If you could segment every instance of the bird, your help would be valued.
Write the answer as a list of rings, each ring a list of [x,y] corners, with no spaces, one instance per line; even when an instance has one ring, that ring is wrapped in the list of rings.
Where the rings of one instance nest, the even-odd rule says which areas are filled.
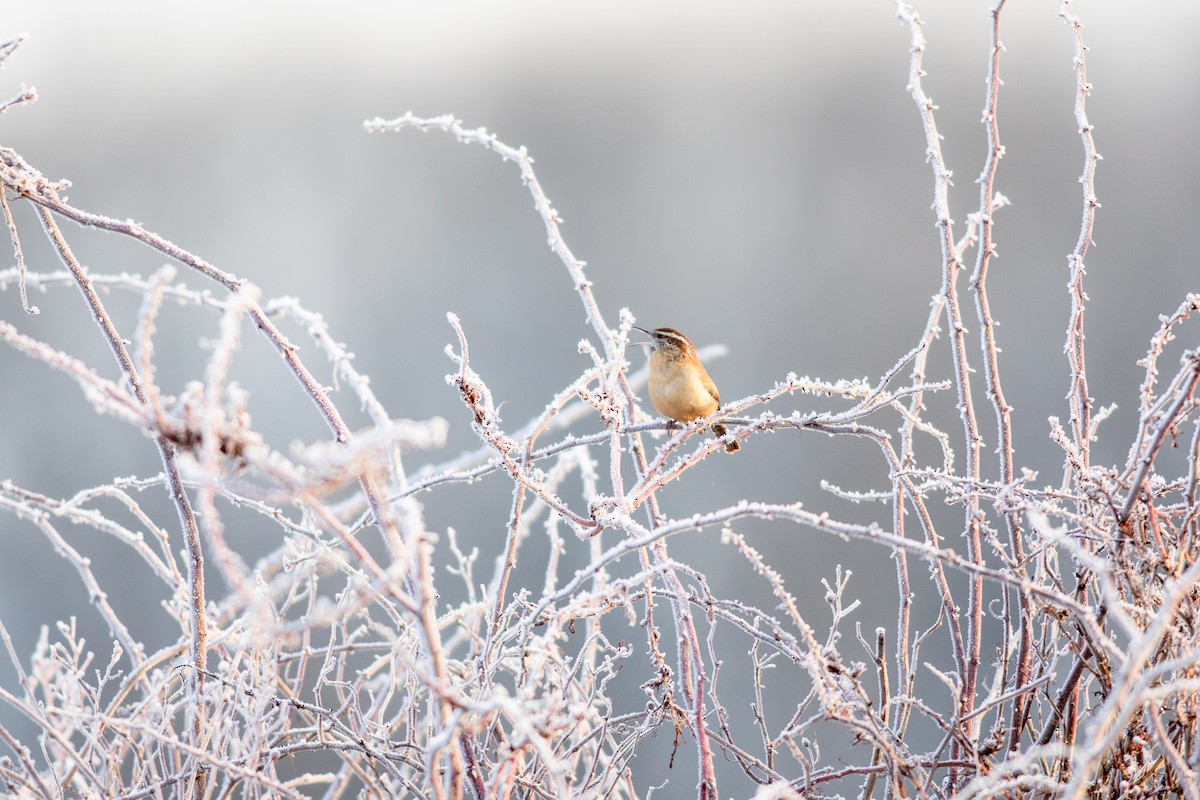
[[[651,403],[660,414],[674,421],[688,422],[713,414],[720,406],[720,398],[717,388],[699,359],[692,343],[684,334],[674,328],[662,327],[649,330],[636,326],[631,326],[650,336],[652,341],[644,344],[649,347],[649,392]],[[719,422],[712,425],[712,432],[719,437],[727,435],[727,427]],[[732,440],[725,443],[725,452],[732,453],[740,449],[740,442]]]

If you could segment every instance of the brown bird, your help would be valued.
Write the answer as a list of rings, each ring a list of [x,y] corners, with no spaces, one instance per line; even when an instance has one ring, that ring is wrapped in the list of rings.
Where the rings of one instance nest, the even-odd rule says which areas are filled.
[[[681,422],[689,422],[712,414],[720,407],[720,399],[718,390],[697,356],[694,346],[684,334],[672,328],[657,328],[652,331],[632,326],[653,338],[649,346],[649,390],[650,400],[658,412],[669,419]],[[714,423],[711,430],[719,437],[727,434],[727,429],[722,423]],[[731,453],[740,449],[740,442],[733,440],[725,444],[725,451]]]

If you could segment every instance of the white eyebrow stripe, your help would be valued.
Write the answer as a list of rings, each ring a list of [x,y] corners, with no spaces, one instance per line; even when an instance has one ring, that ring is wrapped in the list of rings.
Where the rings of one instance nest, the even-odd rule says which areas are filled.
[[[665,328],[655,329],[655,339],[663,343],[671,342],[684,356],[694,356],[695,351],[694,347],[688,338],[683,334],[673,329]]]

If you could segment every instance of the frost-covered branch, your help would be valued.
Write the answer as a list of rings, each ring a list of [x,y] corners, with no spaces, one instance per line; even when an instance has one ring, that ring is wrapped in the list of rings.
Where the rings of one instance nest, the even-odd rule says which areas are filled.
[[[1083,352],[1083,265],[1094,221],[1095,150],[1083,105],[1088,93],[1080,22],[1061,4],[1074,44],[1075,104],[1085,155],[1083,228],[1067,265],[1072,304],[1066,323],[1068,423],[1052,420],[1046,432],[1067,459],[1067,481],[1045,488],[1013,450],[1018,418],[1006,399],[995,324],[1020,310],[995,307],[988,291],[1000,223],[1002,0],[991,4],[979,193],[960,236],[953,229],[949,170],[922,66],[928,44],[915,9],[896,4],[911,47],[907,79],[929,158],[940,257],[920,279],[938,284],[923,329],[871,380],[785,375],[689,424],[667,423],[644,405],[645,370],[626,360],[633,312],[606,316],[524,149],[449,115],[370,120],[368,131],[436,131],[514,162],[534,201],[534,224],[563,264],[586,314],[581,368],[550,392],[532,418],[511,423],[498,413],[507,400],[470,355],[477,322],[450,313],[445,409],[427,421],[394,416],[320,313],[292,297],[262,298],[256,286],[136,223],[77,207],[17,152],[0,147],[0,178],[15,267],[0,271],[0,290],[17,287],[21,325],[0,319],[0,345],[65,377],[98,413],[127,425],[129,446],[155,448],[162,472],[113,478],[69,496],[0,481],[0,511],[37,534],[75,574],[102,634],[85,636],[76,617],[45,630],[30,652],[17,652],[0,611],[0,642],[18,680],[0,686],[0,706],[34,727],[34,739],[0,723],[0,791],[22,797],[280,796],[470,798],[637,798],[657,795],[648,774],[686,762],[695,778],[671,796],[785,798],[848,795],[927,798],[1080,797],[1088,793],[1198,796],[1200,682],[1196,676],[1200,533],[1200,355],[1191,348],[1160,383],[1160,366],[1199,304],[1190,294],[1150,337],[1125,464],[1097,466],[1090,447],[1110,406],[1093,413]],[[814,437],[854,455],[856,483],[823,480],[820,498],[746,496],[698,510],[658,502],[736,437],[745,460],[773,433],[803,456]],[[285,388],[316,408],[331,436],[276,451],[250,417],[256,399],[234,381],[244,336],[258,332],[297,381]],[[895,561],[895,626],[862,626],[863,603],[893,589],[862,585],[853,564],[806,583],[760,543],[763,530],[870,548]],[[67,287],[78,290],[116,366],[87,363],[31,327],[31,291],[50,309],[69,302]],[[129,566],[144,570],[138,599],[164,608],[176,640],[152,648],[90,556],[96,539],[124,549]],[[171,262],[149,277],[82,266],[63,218],[151,247]],[[156,382],[182,308],[207,320],[207,359],[175,396]],[[506,515],[477,530],[432,529],[425,505],[463,502],[483,477],[509,491]],[[19,204],[30,203],[63,269],[28,268]],[[980,393],[993,407],[999,439],[994,469],[981,462]],[[133,294],[142,304],[128,331],[107,311],[107,291]],[[979,330],[973,342],[957,281],[974,246],[970,283]],[[745,570],[743,586],[721,588],[705,550]],[[462,455],[440,454],[451,427],[470,432],[475,443]],[[637,748],[651,738],[671,744],[666,765],[649,763]],[[346,404],[365,411],[369,427],[351,434]],[[251,552],[236,535],[247,518],[257,540]],[[165,488],[174,506],[166,512],[145,493]],[[292,335],[317,342],[302,360]],[[33,100],[31,90],[0,106],[0,112]],[[20,42],[0,44],[1,63]]]

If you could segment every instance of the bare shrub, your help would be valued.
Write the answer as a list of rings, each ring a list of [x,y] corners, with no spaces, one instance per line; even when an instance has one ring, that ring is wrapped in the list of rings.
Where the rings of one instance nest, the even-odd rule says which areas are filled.
[[[1089,456],[1101,420],[1086,387],[1084,267],[1096,205],[1084,41],[1066,2],[1060,11],[1075,42],[1076,112],[1084,158],[1081,230],[1067,266],[1072,304],[1066,335],[1071,418],[1050,425],[1065,458],[1060,485],[1042,489],[1012,458],[1013,413],[1005,401],[987,287],[1001,141],[996,130],[1002,0],[992,9],[993,39],[984,120],[989,142],[977,207],[962,233],[953,227],[933,105],[921,87],[924,39],[914,10],[897,5],[913,48],[909,78],[934,176],[942,283],[924,331],[889,371],[873,382],[788,377],[648,446],[642,435],[668,426],[644,413],[636,395],[646,376],[627,360],[632,314],[611,322],[602,312],[524,151],[450,116],[369,121],[368,131],[439,131],[515,163],[592,326],[580,347],[592,364],[522,427],[503,427],[487,380],[471,366],[468,325],[453,316],[450,376],[480,445],[470,454],[408,471],[401,456],[441,445],[449,422],[393,420],[318,314],[289,299],[263,300],[255,287],[133,222],[111,219],[71,205],[56,185],[11,149],[0,149],[4,193],[31,204],[64,268],[58,272],[28,272],[7,196],[3,203],[18,267],[0,274],[31,314],[26,287],[77,286],[118,366],[116,378],[0,320],[0,339],[72,379],[100,413],[117,417],[158,448],[160,475],[119,479],[63,500],[6,481],[0,487],[0,508],[40,530],[77,573],[112,637],[102,648],[85,644],[70,620],[45,633],[32,653],[17,653],[1,620],[0,635],[20,681],[0,690],[0,701],[40,731],[35,744],[0,726],[2,790],[17,797],[280,796],[611,798],[652,796],[631,765],[639,741],[660,734],[694,755],[696,797],[716,799],[719,770],[744,773],[762,798],[816,797],[854,790],[864,797],[1200,797],[1198,633],[1200,602],[1200,427],[1194,423],[1200,349],[1165,367],[1161,356],[1200,300],[1191,294],[1167,317],[1148,346],[1137,430],[1124,465],[1099,466]],[[724,447],[706,432],[719,418],[739,441],[786,428],[869,441],[884,485],[877,521],[857,524],[793,503],[743,502],[705,514],[668,518],[656,504],[656,491]],[[893,629],[844,631],[854,606],[841,577],[825,586],[832,619],[819,625],[801,614],[783,569],[767,562],[737,524],[752,517],[876,544],[893,554],[898,612]],[[249,425],[244,392],[229,377],[247,324],[266,339],[327,423],[333,440],[282,454]],[[104,587],[61,529],[70,523],[116,539],[159,580],[146,594],[164,602],[178,624],[178,641],[152,650],[109,604]],[[430,532],[414,496],[490,474],[507,476],[512,496],[504,555],[490,572],[449,533]],[[179,397],[166,396],[155,383],[155,333],[167,303],[211,311],[215,333],[207,367]],[[160,251],[173,264],[148,277],[84,270],[59,225],[62,219],[118,234]],[[750,565],[779,603],[768,609],[715,593],[687,555],[686,540],[704,528],[719,528],[724,545]],[[224,521],[234,512],[256,515],[276,536],[269,553],[252,563],[226,540]],[[995,480],[985,479],[972,373],[982,377],[1000,435]],[[733,726],[721,690],[731,670],[753,682],[752,736]],[[329,369],[374,421],[369,431],[350,431],[317,369]],[[118,330],[98,288],[135,293],[143,302],[136,331]],[[940,431],[926,415],[928,394],[954,391],[962,429]],[[781,397],[800,394],[836,397],[838,412],[779,412]],[[306,364],[283,331],[289,326],[311,334],[330,366]],[[509,588],[515,566],[542,559],[545,580],[539,591]],[[948,333],[951,382],[925,378],[942,329]],[[916,631],[911,611],[918,594],[933,596],[942,612],[933,628]],[[1158,455],[1179,438],[1188,452],[1180,474],[1160,474]],[[749,643],[744,663],[724,665],[715,650],[719,635]],[[938,523],[927,504],[938,495],[961,507],[961,526]],[[568,572],[559,557],[570,536],[590,554],[586,568]],[[849,736],[853,761],[823,758],[822,737]],[[619,670],[636,673],[643,694],[633,702],[613,690]],[[142,500],[149,489],[167,489],[175,514],[162,518]],[[967,268],[979,339],[971,344],[961,275]],[[548,555],[525,548],[537,524],[551,544]],[[948,651],[953,670],[938,670],[922,653]],[[585,416],[600,422],[592,435],[565,433]],[[637,644],[612,637],[613,628],[641,631]],[[918,458],[917,441],[932,442],[937,460]],[[766,707],[786,709],[786,723],[773,722]],[[916,727],[937,731],[932,748]],[[434,571],[435,551],[453,567]]]

